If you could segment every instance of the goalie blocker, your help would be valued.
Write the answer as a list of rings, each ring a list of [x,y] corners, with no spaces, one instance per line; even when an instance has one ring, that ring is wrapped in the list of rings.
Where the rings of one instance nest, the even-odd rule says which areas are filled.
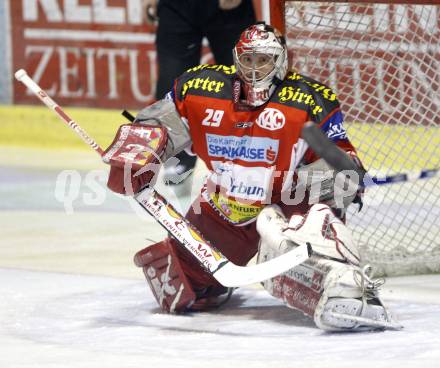
[[[132,195],[138,192],[144,187],[154,183],[160,168],[160,162],[162,153],[167,140],[167,131],[162,127],[148,126],[144,126],[137,124],[127,124],[120,127],[113,142],[104,152],[102,158],[104,162],[110,165],[110,171],[107,186],[113,191],[120,194]]]
[[[177,113],[173,101],[161,100],[149,106],[140,112],[132,124],[124,124],[118,130],[113,142],[104,152],[102,156],[103,161],[111,166],[107,186],[113,191],[117,193],[131,196],[149,185],[154,185],[162,163],[179,152],[188,147],[191,143],[189,132]]]

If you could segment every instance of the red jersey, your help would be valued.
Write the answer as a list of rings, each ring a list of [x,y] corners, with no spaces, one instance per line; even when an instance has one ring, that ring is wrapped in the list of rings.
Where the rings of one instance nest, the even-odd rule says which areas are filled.
[[[317,159],[300,135],[304,123],[311,120],[317,123],[325,133],[343,149],[347,151],[355,151],[348,139],[342,124],[343,118],[336,95],[327,86],[295,72],[290,72],[278,86],[267,103],[259,107],[245,108],[233,101],[240,85],[235,72],[235,68],[219,65],[201,65],[190,69],[176,80],[172,94],[178,113],[187,122],[192,139],[192,149],[205,163],[211,173],[203,190],[204,197],[218,213],[232,223],[242,224],[254,219],[264,204],[280,202],[283,192],[291,192],[295,185],[295,177],[294,172],[300,163],[310,163]]]

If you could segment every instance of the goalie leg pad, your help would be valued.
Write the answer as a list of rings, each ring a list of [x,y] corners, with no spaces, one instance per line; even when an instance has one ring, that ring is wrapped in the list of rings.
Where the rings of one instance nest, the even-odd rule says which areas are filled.
[[[309,317],[314,318],[315,312],[320,302],[324,288],[324,280],[329,267],[317,261],[316,257],[311,257],[310,259],[282,274],[271,279],[267,280],[262,283],[264,288],[273,296],[283,301],[289,307],[300,311]],[[266,255],[264,262],[276,256],[274,255]],[[263,262],[261,258],[262,254],[260,251],[257,262]]]
[[[169,313],[194,312],[209,310],[217,308],[229,300],[233,290],[222,286],[209,274],[204,271],[197,262],[192,255],[186,253],[183,249],[176,245],[173,239],[168,238],[163,241],[150,246],[138,252],[134,257],[134,261],[137,266],[142,268],[148,283],[158,303],[162,310]]]
[[[257,262],[263,262],[278,256],[299,244],[310,242],[314,251],[318,249],[318,253],[301,264],[282,274],[263,283],[266,290],[275,297],[284,301],[287,306],[301,311],[312,318],[317,326],[324,330],[332,331],[386,328],[396,328],[397,324],[378,298],[378,287],[383,283],[370,279],[367,270],[359,267],[357,249],[343,223],[334,216],[328,206],[318,204],[314,206],[305,215],[294,215],[288,222],[283,216],[279,209],[273,206],[266,207],[260,214],[257,220],[257,228],[261,236],[259,252]]]
[[[267,206],[262,210],[257,219],[257,229],[261,237],[261,242],[263,247],[269,247],[281,254],[287,251],[296,244],[301,244],[310,243],[314,252],[326,257],[340,261],[346,261],[351,264],[355,265],[359,265],[360,259],[359,251],[355,243],[352,238],[351,233],[344,224],[333,212],[330,207],[324,204],[314,204],[306,213],[300,214],[295,214],[287,220],[279,207],[275,205]]]
[[[285,273],[262,283],[264,287],[272,296],[282,300],[289,307],[300,311],[312,318],[318,328],[328,331],[352,331],[382,329],[400,329],[401,327],[379,299],[376,288],[360,284],[354,275],[362,272],[358,267],[314,256],[308,260]]]
[[[306,214],[302,215],[293,215],[289,220],[288,226],[284,232],[285,236],[290,240],[296,243],[301,244],[308,242],[311,243],[314,252],[339,261],[347,262],[354,265],[360,265],[360,253],[356,244],[353,239],[349,230],[346,226],[334,213],[328,205],[319,203],[312,206]]]
[[[171,238],[148,247],[135,254],[134,261],[137,266],[142,268],[148,283],[159,305],[163,311],[171,313],[185,311],[196,301],[196,295],[188,279],[183,270],[182,266],[173,246]]]

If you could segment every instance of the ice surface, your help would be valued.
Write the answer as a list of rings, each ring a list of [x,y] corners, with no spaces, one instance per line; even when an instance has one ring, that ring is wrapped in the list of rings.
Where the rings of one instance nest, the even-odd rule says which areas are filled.
[[[168,315],[160,312],[145,282],[138,280],[9,269],[0,269],[0,319],[1,323],[0,342],[0,367],[7,367],[200,367],[205,366],[225,367],[232,363],[235,367],[298,366],[306,367],[313,366],[331,367],[352,366],[429,366],[440,359],[440,304],[407,299],[393,300],[385,298],[406,328],[402,331],[330,334],[318,330],[307,317],[282,305],[263,290],[248,288],[238,289],[229,303],[216,312],[187,315]],[[424,276],[423,285],[433,284],[429,293],[440,294],[439,276]],[[386,295],[392,293],[393,287],[389,285]]]

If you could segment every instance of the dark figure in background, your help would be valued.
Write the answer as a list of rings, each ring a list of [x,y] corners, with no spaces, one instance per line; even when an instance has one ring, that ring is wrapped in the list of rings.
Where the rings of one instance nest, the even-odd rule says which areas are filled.
[[[159,71],[155,99],[160,100],[172,89],[174,80],[190,67],[200,64],[203,37],[208,39],[210,47],[215,59],[216,64],[229,65],[233,64],[232,50],[242,31],[255,22],[255,13],[252,0],[144,0],[145,11],[150,22],[157,18],[158,24],[156,38],[156,45],[158,57]],[[194,168],[196,161],[196,157],[183,151],[176,156],[179,161],[177,165],[165,165],[165,172],[164,179],[167,184],[177,184],[188,176],[183,174]]]

